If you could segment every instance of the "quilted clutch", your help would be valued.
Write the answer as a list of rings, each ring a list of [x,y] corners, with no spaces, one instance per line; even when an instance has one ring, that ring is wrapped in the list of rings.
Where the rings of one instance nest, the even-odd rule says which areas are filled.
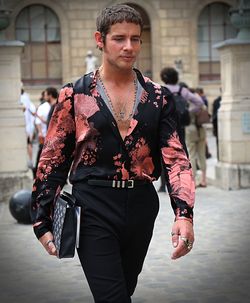
[[[79,245],[80,227],[81,207],[75,204],[76,200],[74,196],[64,191],[64,192],[59,195],[58,196],[55,202],[54,210],[52,227],[52,231],[54,239],[54,243],[57,251],[57,258],[73,258],[75,253],[75,248],[80,246]]]

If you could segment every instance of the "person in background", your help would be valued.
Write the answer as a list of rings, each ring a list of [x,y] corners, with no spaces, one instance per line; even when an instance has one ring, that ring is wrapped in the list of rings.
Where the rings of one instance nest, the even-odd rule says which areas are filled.
[[[85,60],[86,74],[92,72],[96,69],[97,65],[97,58],[94,56],[92,51],[90,49],[87,53]]]
[[[196,124],[196,120],[197,108],[193,107],[195,105],[190,103],[190,113],[191,123],[185,128],[186,140],[187,146],[193,170],[194,175],[196,182],[196,187],[207,187],[206,174],[206,130],[204,126],[199,126]],[[201,180],[197,181],[197,171],[199,167],[201,174]],[[207,108],[204,102],[202,100],[202,106],[205,110]],[[197,91],[194,89],[189,89],[193,92]]]
[[[218,111],[221,105],[221,96],[219,96],[214,100],[213,104],[212,117],[213,130],[213,134],[216,138],[217,154],[217,158],[219,161],[219,148],[218,131]]]
[[[36,116],[35,121],[36,126],[38,131],[38,150],[36,160],[36,164],[33,170],[33,176],[35,177],[36,174],[39,161],[41,152],[43,147],[45,138],[47,133],[47,121],[51,106],[50,105],[49,100],[50,102],[50,96],[48,95],[47,88],[44,92],[44,102],[40,104],[35,115]]]
[[[204,89],[200,87],[199,87],[197,88],[196,88],[195,92],[201,97],[203,101],[206,106],[207,108],[208,106],[208,101],[206,96],[204,92]]]
[[[48,128],[55,106],[57,102],[58,97],[58,93],[57,89],[53,87],[50,87],[45,90],[45,98],[49,103],[51,107],[50,108],[50,109],[47,120],[47,128]]]
[[[208,101],[203,89],[204,88],[196,88],[196,92],[199,94],[207,108],[208,108]],[[209,150],[208,145],[207,139],[206,141],[206,152],[205,150],[206,159],[208,159],[212,157],[212,155]],[[211,118],[211,115],[210,116]]]
[[[183,98],[187,100],[190,104],[193,104],[192,111],[197,111],[202,107],[203,103],[202,99],[201,98],[197,93],[193,93],[189,90],[187,85],[183,82],[178,83],[179,79],[179,75],[177,70],[174,68],[170,67],[166,67],[162,69],[160,74],[161,78],[165,85],[170,91],[170,92],[175,93],[180,92]],[[164,172],[162,170],[161,179],[161,184],[159,190],[158,188],[158,192],[166,192]],[[185,140],[185,126],[181,124],[181,132]]]
[[[41,92],[41,95],[39,99],[41,105],[42,104],[45,102],[44,94],[45,96],[45,90]]]
[[[36,111],[36,107],[35,106],[31,101],[29,95],[23,90],[25,89],[21,89],[21,94],[19,102],[22,106],[23,112],[24,112],[25,122],[25,127],[27,139],[27,143],[28,161],[28,167],[33,170],[32,150],[33,152],[33,142],[35,134],[35,126],[34,124],[35,120],[34,115]]]

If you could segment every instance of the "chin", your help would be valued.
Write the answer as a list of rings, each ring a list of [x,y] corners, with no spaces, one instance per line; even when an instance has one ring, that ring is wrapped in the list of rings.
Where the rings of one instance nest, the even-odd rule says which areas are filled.
[[[134,62],[132,63],[133,62],[129,63],[125,63],[120,65],[120,68],[125,70],[126,69],[127,70],[131,70],[133,68],[134,64]]]

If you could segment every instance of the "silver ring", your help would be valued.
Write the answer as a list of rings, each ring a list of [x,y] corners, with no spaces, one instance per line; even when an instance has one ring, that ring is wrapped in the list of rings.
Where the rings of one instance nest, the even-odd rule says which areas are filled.
[[[53,244],[53,241],[52,240],[48,240],[46,243],[47,247],[51,241]]]
[[[179,235],[181,235],[173,232],[171,232],[171,236]]]
[[[188,250],[191,250],[193,246],[193,242],[188,239],[185,237],[179,237],[182,239]]]

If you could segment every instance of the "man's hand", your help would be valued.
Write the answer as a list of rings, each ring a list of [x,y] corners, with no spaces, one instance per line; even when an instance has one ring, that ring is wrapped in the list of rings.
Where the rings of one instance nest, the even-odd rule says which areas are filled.
[[[39,238],[39,240],[46,250],[50,255],[55,255],[56,257],[57,253],[56,248],[53,242],[53,236],[51,232],[49,231],[50,232],[46,232],[43,236]],[[48,242],[49,240],[49,244]]]
[[[192,223],[186,220],[184,220],[180,219],[180,220],[175,221],[172,228],[172,234],[171,232],[172,238],[172,243],[174,248],[175,248],[171,257],[174,260],[183,256],[190,252],[191,248],[192,250],[192,245],[194,241],[194,234],[193,227]],[[187,244],[191,243],[191,245],[190,246]]]

